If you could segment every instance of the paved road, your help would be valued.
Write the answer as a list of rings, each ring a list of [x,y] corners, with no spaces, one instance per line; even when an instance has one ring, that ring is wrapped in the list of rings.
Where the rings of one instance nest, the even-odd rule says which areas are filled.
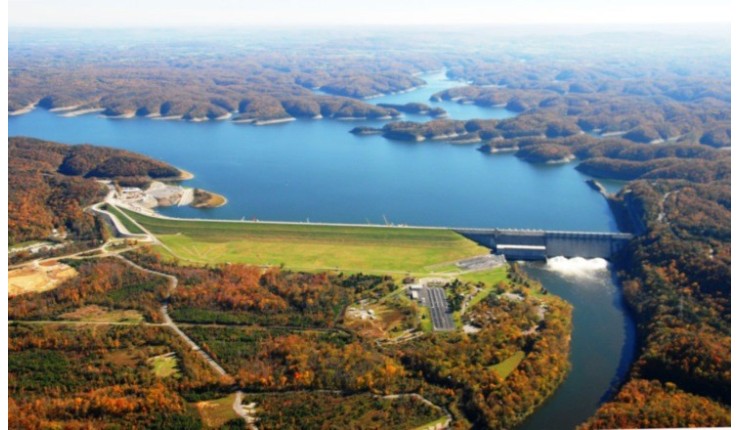
[[[163,304],[160,310],[164,321],[163,325],[170,328],[197,353],[206,361],[215,372],[223,377],[229,374],[207,353],[194,341],[178,327],[169,315],[167,304]],[[165,273],[145,268],[119,255],[115,255],[120,259],[127,264],[139,270],[152,274],[164,277],[169,281],[169,292],[168,296],[178,287],[178,280],[175,276]],[[254,423],[254,418],[247,414],[242,405],[243,392],[237,389],[235,399],[232,405],[233,411],[244,420],[249,430],[258,430]]]
[[[454,330],[456,327],[450,311],[449,310],[448,303],[443,289],[438,287],[426,287],[422,289],[422,296],[424,299],[424,303],[430,310],[434,330],[438,331],[449,330]]]
[[[195,342],[178,327],[171,318],[168,312],[167,305],[163,304],[160,309],[163,320],[163,325],[169,327],[196,352],[201,355],[214,371],[220,375],[227,375],[227,372]],[[164,277],[168,280],[170,289],[170,294],[178,287],[178,280],[175,276],[168,274],[145,268],[119,255],[115,256],[127,264],[141,271],[158,276]]]

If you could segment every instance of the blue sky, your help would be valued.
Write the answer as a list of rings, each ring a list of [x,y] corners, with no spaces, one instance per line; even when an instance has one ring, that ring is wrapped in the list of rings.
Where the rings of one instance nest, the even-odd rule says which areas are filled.
[[[10,27],[29,26],[54,27],[139,27],[264,25],[269,26],[378,25],[418,25],[507,23],[511,24],[626,23],[661,23],[728,22],[731,15],[731,0],[725,0],[445,0],[365,0],[361,2],[345,0],[139,0],[9,0],[9,23]]]

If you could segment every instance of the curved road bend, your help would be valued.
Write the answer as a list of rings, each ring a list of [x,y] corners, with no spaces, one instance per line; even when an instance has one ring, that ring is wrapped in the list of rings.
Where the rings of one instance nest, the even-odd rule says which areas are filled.
[[[181,330],[174,322],[171,318],[167,310],[167,304],[161,305],[160,312],[164,321],[162,325],[170,328],[174,331],[190,346],[192,350],[197,351],[208,363],[215,372],[222,376],[228,375],[226,371],[194,341]],[[145,268],[119,255],[114,255],[114,257],[120,259],[125,263],[141,271],[158,276],[164,277],[168,280],[169,286],[168,298],[178,286],[178,280],[175,276]]]

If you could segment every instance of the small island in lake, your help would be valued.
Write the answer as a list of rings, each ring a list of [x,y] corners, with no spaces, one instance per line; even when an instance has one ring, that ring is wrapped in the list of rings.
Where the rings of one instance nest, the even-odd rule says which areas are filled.
[[[378,103],[378,106],[389,109],[393,109],[400,112],[421,115],[427,115],[433,117],[442,117],[447,115],[447,113],[442,107],[432,107],[424,103],[411,102],[404,104]]]

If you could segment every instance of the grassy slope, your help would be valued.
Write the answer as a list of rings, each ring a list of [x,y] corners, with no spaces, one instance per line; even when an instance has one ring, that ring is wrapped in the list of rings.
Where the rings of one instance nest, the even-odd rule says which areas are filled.
[[[428,266],[488,253],[486,249],[452,231],[393,228],[347,227],[331,226],[185,221],[154,218],[127,211],[125,212],[153,233],[181,259],[202,263],[242,263],[275,265],[284,264],[291,269],[314,270],[328,270],[335,269],[348,271],[429,273]]]
[[[105,210],[116,216],[123,225],[130,233],[135,234],[142,234],[144,233],[140,228],[130,221],[127,217],[122,214],[120,209],[115,206],[107,204],[102,208]]]

